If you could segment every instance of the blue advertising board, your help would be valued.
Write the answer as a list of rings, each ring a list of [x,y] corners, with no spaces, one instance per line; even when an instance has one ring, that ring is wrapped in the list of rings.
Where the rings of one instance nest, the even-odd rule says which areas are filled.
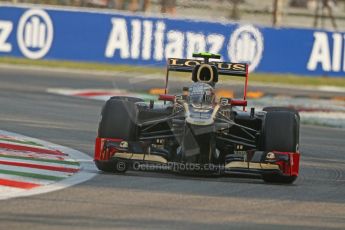
[[[275,28],[229,23],[202,21],[154,16],[144,16],[113,11],[80,11],[55,8],[28,7],[5,5],[0,5],[0,56],[24,57],[30,59],[65,60],[121,64],[163,66],[167,57],[184,58],[190,58],[193,52],[207,51],[221,54],[224,60],[229,60],[233,62],[245,62],[250,64],[250,71],[273,73],[288,73],[304,75],[310,75],[345,76],[345,37],[344,33],[319,30],[287,28]]]

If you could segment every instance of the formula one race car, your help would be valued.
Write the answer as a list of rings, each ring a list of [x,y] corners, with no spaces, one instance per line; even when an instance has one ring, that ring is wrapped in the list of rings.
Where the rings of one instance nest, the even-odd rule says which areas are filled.
[[[289,108],[277,107],[268,107],[256,112],[254,108],[246,109],[247,104],[246,97],[248,74],[248,64],[213,61],[208,59],[220,59],[220,55],[216,55],[208,53],[198,53],[193,55],[194,59],[186,59],[168,58],[165,93],[159,96],[159,100],[164,101],[159,105],[151,100],[148,104],[139,98],[123,97],[113,97],[106,102],[102,110],[102,115],[96,140],[94,160],[97,167],[102,171],[123,173],[129,169],[140,170],[168,170],[179,173],[204,175],[213,174],[224,175],[228,173],[233,174],[254,174],[261,175],[264,181],[274,183],[293,183],[298,176],[300,155],[299,150],[299,130],[300,118],[298,112]],[[243,99],[238,99],[222,97],[216,100],[215,93],[215,86],[220,75],[240,77],[245,79]],[[168,95],[168,80],[170,71],[190,72],[193,83],[188,87],[183,87],[183,92],[178,95]]]

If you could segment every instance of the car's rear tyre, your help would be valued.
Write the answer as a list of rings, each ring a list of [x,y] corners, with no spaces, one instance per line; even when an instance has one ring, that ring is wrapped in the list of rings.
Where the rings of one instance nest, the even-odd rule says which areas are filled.
[[[141,99],[121,97],[115,97],[107,101],[103,108],[102,113],[102,117],[99,126],[98,133],[98,137],[103,138],[114,138],[123,139],[127,141],[134,141],[136,138],[136,125],[138,114],[138,109],[134,102],[140,102]],[[128,165],[125,161],[115,160],[111,160],[109,161],[95,161],[96,166],[99,170],[107,172],[111,172],[124,173],[128,169]]]
[[[298,152],[299,144],[299,133],[300,119],[299,115],[297,111],[289,108],[275,107],[268,107],[263,110],[267,112],[264,124],[264,137],[263,141],[264,151],[296,152]],[[278,183],[291,184],[296,180],[297,176],[286,176],[278,174],[264,174],[262,179],[266,182],[273,183]]]

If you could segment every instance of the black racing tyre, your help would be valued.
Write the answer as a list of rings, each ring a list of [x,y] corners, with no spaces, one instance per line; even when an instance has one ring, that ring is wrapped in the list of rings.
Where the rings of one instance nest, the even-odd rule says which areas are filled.
[[[263,144],[265,151],[272,151],[274,150],[284,152],[297,152],[299,145],[299,134],[300,118],[298,112],[292,109],[286,108],[273,107],[269,107],[264,109],[264,111],[267,111],[266,117],[264,123],[264,127],[263,131],[264,135]]]
[[[99,160],[95,161],[95,164],[98,169],[105,172],[109,172],[124,173],[128,170],[129,166],[128,162],[121,160],[102,161],[97,161]]]
[[[269,112],[280,111],[289,111],[295,113],[299,116],[298,111],[293,108],[287,107],[266,107],[262,109],[264,110],[263,111]]]
[[[266,174],[262,175],[263,180],[268,183],[286,184],[292,184],[297,178],[297,176],[286,176],[278,174]]]
[[[102,138],[117,138],[124,139],[128,141],[136,140],[136,125],[138,114],[138,109],[134,102],[126,100],[120,99],[111,99],[107,101],[102,110],[102,117],[100,123],[99,122],[98,136]]]
[[[107,101],[102,110],[102,117],[99,126],[98,133],[98,137],[105,138],[116,138],[123,139],[127,141],[132,141],[136,139],[136,123],[138,115],[138,109],[134,102],[141,101],[140,99],[136,100],[132,98],[128,100],[128,98],[118,98],[113,98]],[[99,170],[107,172],[111,172],[124,173],[128,169],[128,165],[125,161],[112,160],[110,161],[95,161],[96,166]]]
[[[298,151],[299,145],[299,133],[300,119],[299,115],[297,111],[290,108],[274,107],[263,108],[267,113],[264,123],[263,134],[264,138],[263,141],[263,145],[264,151],[296,152]],[[286,176],[278,174],[264,174],[262,179],[266,182],[273,183],[278,183],[291,184],[296,180],[297,176]]]

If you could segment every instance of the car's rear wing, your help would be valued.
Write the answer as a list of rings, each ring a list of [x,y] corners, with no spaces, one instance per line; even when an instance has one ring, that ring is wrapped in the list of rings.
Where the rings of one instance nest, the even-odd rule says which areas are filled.
[[[194,57],[203,57],[205,60],[194,59],[190,59],[168,58],[167,61],[167,67],[165,83],[165,94],[169,93],[168,92],[169,71],[186,72],[192,72],[195,66],[205,63],[215,65],[218,71],[218,75],[226,75],[230,76],[243,77],[245,78],[244,91],[243,99],[246,100],[248,80],[248,64],[242,63],[221,62],[219,61],[207,61],[210,59],[208,58],[219,59],[220,55],[213,56],[207,53],[205,54],[202,53],[198,54],[193,54]]]
[[[245,77],[247,76],[248,64],[240,63],[223,62],[215,61],[209,61],[208,64],[216,66],[219,75],[225,75],[234,76]],[[167,63],[168,61],[167,65],[168,71],[187,72],[192,72],[195,66],[198,65],[202,64],[205,62],[203,60],[193,59],[168,58]]]

